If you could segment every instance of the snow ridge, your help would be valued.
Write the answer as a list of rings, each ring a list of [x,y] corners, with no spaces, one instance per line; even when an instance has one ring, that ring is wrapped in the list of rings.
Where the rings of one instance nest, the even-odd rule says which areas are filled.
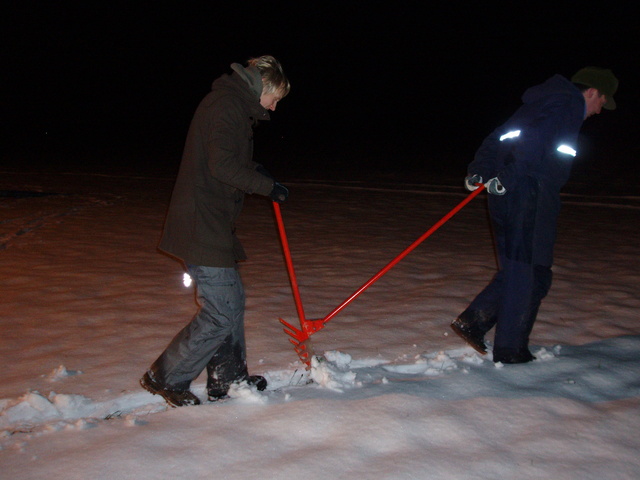
[[[469,347],[402,357],[393,361],[376,358],[353,359],[348,353],[327,350],[322,357],[314,357],[309,372],[297,363],[286,370],[263,372],[270,384],[266,391],[260,392],[245,382],[232,388],[227,401],[206,403],[205,384],[195,384],[191,390],[205,401],[203,406],[251,405],[262,406],[331,395],[340,395],[358,390],[363,397],[384,395],[400,381],[405,391],[410,383],[419,396],[456,399],[498,394],[495,384],[501,384],[499,394],[506,397],[549,396],[563,396],[588,403],[631,398],[640,394],[640,383],[628,381],[628,369],[638,369],[640,362],[637,353],[640,349],[640,336],[628,336],[605,340],[582,346],[534,347],[533,352],[538,359],[530,364],[507,366],[492,363],[491,354],[482,357]],[[0,400],[0,450],[6,448],[18,434],[41,435],[54,432],[93,428],[108,420],[121,419],[128,426],[145,425],[144,416],[170,410],[159,396],[154,396],[140,389],[134,392],[127,392],[104,401],[94,401],[82,395],[50,392],[46,395],[37,391],[28,392],[18,398]],[[69,371],[62,365],[46,376],[52,383],[73,375],[81,375],[81,371]]]
[[[482,358],[469,347],[450,351],[416,355],[408,364],[406,356],[394,362],[378,359],[366,359],[354,360],[349,354],[337,351],[326,351],[323,356],[314,356],[309,372],[298,364],[288,370],[263,372],[269,383],[268,391],[262,392],[244,382],[231,388],[228,400],[215,404],[242,404],[265,405],[270,402],[290,401],[295,390],[305,386],[313,390],[326,390],[339,393],[376,384],[388,384],[390,378],[399,378],[409,376],[416,381],[453,373],[468,373],[470,365],[486,367],[492,365],[490,356]],[[134,392],[127,392],[108,400],[99,402],[82,395],[51,392],[44,394],[38,391],[30,391],[17,398],[0,400],[0,438],[8,438],[18,433],[41,434],[64,430],[83,429],[98,426],[101,421],[122,418],[130,425],[140,424],[144,416],[169,409],[161,397],[152,395],[142,390]],[[82,375],[82,371],[72,371],[61,365],[45,376],[51,383],[58,382],[69,376]],[[205,384],[194,384],[192,390],[206,403]],[[543,360],[556,358],[552,354]]]

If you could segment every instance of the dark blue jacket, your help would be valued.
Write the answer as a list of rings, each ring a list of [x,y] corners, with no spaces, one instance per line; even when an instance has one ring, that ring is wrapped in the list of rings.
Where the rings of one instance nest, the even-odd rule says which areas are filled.
[[[551,266],[556,233],[556,225],[560,207],[560,191],[569,178],[573,161],[576,154],[578,134],[585,116],[585,100],[578,88],[562,76],[555,75],[543,83],[527,90],[522,97],[523,105],[501,126],[492,132],[483,142],[468,169],[468,173],[481,175],[484,182],[497,176],[506,189],[504,196],[489,195],[489,207],[498,238],[499,253],[509,259],[530,264]]]
[[[571,82],[559,75],[555,75],[543,83],[528,89],[522,97],[523,104],[506,123],[494,130],[483,142],[469,168],[469,174],[480,174],[485,181],[497,176],[508,191],[514,188],[526,176],[532,176],[544,183],[545,187],[559,192],[569,177],[574,156],[556,150],[562,145],[567,146],[575,151],[579,131],[585,116],[585,103],[583,95]],[[520,131],[518,136],[499,140],[504,134]]]

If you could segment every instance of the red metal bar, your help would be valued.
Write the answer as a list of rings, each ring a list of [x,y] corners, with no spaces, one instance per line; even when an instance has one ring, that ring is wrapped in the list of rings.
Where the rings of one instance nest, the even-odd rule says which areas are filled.
[[[357,297],[378,280],[412,251],[427,238],[430,236],[475,197],[485,189],[484,185],[478,183],[479,187],[470,194],[460,203],[449,212],[433,226],[396,257],[363,285],[342,303],[322,319],[322,323],[326,323],[348,305]]]
[[[276,201],[273,205],[285,259],[300,323],[300,330],[282,319],[279,321],[285,326],[284,332],[290,336],[290,341],[302,362],[310,369],[311,363],[312,349],[309,341],[312,334],[322,329],[324,325],[405,257],[427,238],[430,236],[468,203],[485,189],[484,185],[478,184],[478,188],[469,195],[414,242],[397,256],[342,303],[322,319],[314,320],[307,320],[304,311],[287,238],[279,205]]]
[[[285,229],[279,204],[274,201],[273,206],[285,259],[286,265],[292,288],[296,307],[302,330],[304,333],[306,330],[306,320],[295,272]]]

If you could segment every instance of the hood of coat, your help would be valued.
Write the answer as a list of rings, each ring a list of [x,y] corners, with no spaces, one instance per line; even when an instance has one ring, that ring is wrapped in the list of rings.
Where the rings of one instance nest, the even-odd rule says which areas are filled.
[[[537,102],[555,96],[568,96],[581,97],[583,102],[585,102],[579,89],[563,76],[556,74],[541,84],[532,87],[526,90],[522,97],[522,101],[526,104]]]
[[[255,66],[245,67],[238,63],[232,63],[231,66],[232,70],[238,74],[248,85],[251,92],[254,93],[255,97],[259,100],[261,96],[263,88],[262,78],[258,69]]]
[[[260,98],[262,91],[262,78],[257,68],[253,67],[246,68],[241,65],[236,63],[231,66],[233,73],[230,75],[224,75],[215,80],[212,85],[212,92],[218,93],[211,99],[216,98],[220,95],[230,94],[240,97],[243,101],[251,109],[251,115],[255,121],[259,121],[270,120],[269,112],[260,104]]]

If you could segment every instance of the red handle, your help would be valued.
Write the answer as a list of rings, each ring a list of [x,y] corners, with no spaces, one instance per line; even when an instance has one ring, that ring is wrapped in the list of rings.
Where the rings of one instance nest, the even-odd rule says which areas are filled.
[[[357,297],[391,269],[412,251],[421,243],[430,236],[476,196],[484,190],[484,185],[479,185],[479,187],[475,190],[426,232],[415,241],[356,291],[341,304],[322,319],[323,324],[327,322],[343,309]]]
[[[296,307],[301,326],[304,330],[306,320],[298,285],[294,269],[289,246],[280,208],[279,204],[274,201],[273,206],[280,237],[285,259],[286,265],[292,288]]]

